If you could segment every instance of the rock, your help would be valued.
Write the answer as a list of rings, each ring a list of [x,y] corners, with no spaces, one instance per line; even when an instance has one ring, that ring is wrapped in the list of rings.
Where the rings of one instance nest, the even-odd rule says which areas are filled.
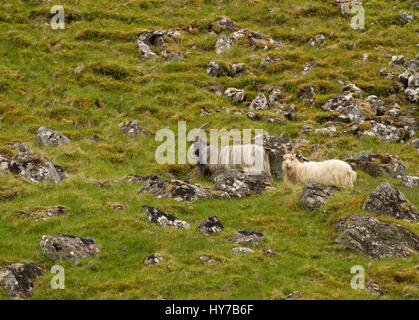
[[[220,221],[218,217],[214,216],[212,217],[207,218],[198,226],[197,231],[199,231],[204,235],[209,235],[212,233],[216,233],[224,231],[224,228]]]
[[[47,158],[35,153],[30,153],[24,145],[21,145],[20,151],[17,155],[10,159],[5,156],[0,155],[0,172],[7,174],[11,174],[25,178],[35,183],[45,182],[49,181],[57,183],[65,179],[67,175],[61,166],[52,164],[52,162]]]
[[[150,59],[155,60],[158,58],[157,54],[152,51],[149,46],[142,41],[141,40],[137,40],[138,48],[139,46],[139,51],[141,55],[141,59],[146,60]]]
[[[419,177],[413,176],[403,176],[402,178],[402,182],[405,187],[410,188],[418,187],[419,185]]]
[[[300,91],[299,98],[301,102],[311,104],[309,105],[314,105],[315,103],[315,97],[316,95],[314,85],[311,84],[305,87]]]
[[[70,139],[67,138],[67,137],[60,133],[52,130],[45,127],[41,127],[38,129],[37,136],[37,140],[39,144],[49,146],[57,146],[70,143]]]
[[[93,239],[89,238],[83,238],[70,235],[60,234],[55,234],[51,235],[43,235],[40,242],[40,248],[43,254],[53,260],[63,259],[72,262],[76,261],[83,258],[96,256],[100,253],[100,249]]]
[[[182,61],[184,58],[184,54],[181,52],[169,52],[166,50],[165,50],[161,53],[162,55],[166,61]]]
[[[150,221],[155,224],[163,227],[170,226],[180,229],[189,229],[190,225],[185,221],[183,221],[179,219],[175,216],[174,215],[168,214],[156,208],[150,207],[151,206],[144,205],[142,208],[145,213],[147,213]]]
[[[415,147],[415,148],[419,148],[419,138],[415,138],[417,139],[414,139],[407,144],[410,145],[411,145]]]
[[[269,65],[275,64],[281,62],[281,59],[279,58],[271,58],[268,56],[264,56],[263,58],[262,56],[259,66],[259,68],[263,68],[262,69]]]
[[[265,95],[263,94],[259,94],[251,103],[249,107],[250,110],[264,110],[269,109],[269,107],[267,99]]]
[[[207,63],[206,70],[209,75],[213,77],[217,77],[226,76],[230,73],[230,65],[223,63],[219,61],[212,60]]]
[[[333,137],[337,135],[337,128],[335,126],[331,125],[330,126],[323,128],[319,128],[314,130],[315,133],[322,133],[323,135]]]
[[[417,74],[411,75],[408,79],[408,83],[405,93],[407,99],[412,102],[419,102],[419,73]]]
[[[263,191],[269,188],[273,188],[273,185],[267,182],[270,178],[270,175],[266,173],[258,174],[250,174],[242,171],[236,170],[226,170],[218,174],[214,175],[210,178],[213,182],[215,186],[215,190],[218,190],[227,193],[231,197],[235,197],[240,198],[254,194],[259,194]]]
[[[16,263],[8,266],[0,270],[0,287],[2,287],[9,297],[13,299],[25,299],[30,297],[33,295],[34,283],[37,279],[41,277],[44,273],[40,268],[33,264]]]
[[[230,97],[233,101],[237,102],[241,102],[244,101],[245,97],[245,93],[244,90],[240,89],[233,88],[229,88],[225,90],[224,95],[225,96]]]
[[[169,180],[157,179],[159,180],[148,180],[144,186],[140,189],[139,194],[151,193],[159,198],[164,197],[172,198],[177,201],[186,201],[188,202],[209,197],[212,196],[211,192],[207,189],[199,185],[195,185],[187,181],[177,179]]]
[[[313,128],[311,126],[307,125],[303,125],[301,129],[298,134],[307,134],[313,131]]]
[[[217,264],[221,262],[217,259],[211,258],[210,256],[202,255],[198,258],[202,261],[207,264]]]
[[[109,207],[115,210],[124,210],[126,207],[127,206],[121,203],[114,202],[110,202],[106,205]]]
[[[232,64],[231,67],[230,72],[230,76],[234,77],[239,76],[245,75],[248,74],[248,71],[247,71],[245,66],[244,63],[235,63],[237,64]]]
[[[399,13],[400,20],[403,25],[411,23],[415,18],[414,14],[410,13],[410,12],[403,11]]]
[[[163,257],[157,254],[153,254],[145,259],[144,263],[149,266],[155,264],[161,263],[164,259]]]
[[[374,296],[381,296],[383,293],[383,291],[380,286],[376,283],[372,281],[368,281],[365,286],[365,291],[371,295]]]
[[[210,115],[210,113],[203,108],[201,108],[201,111],[200,116],[205,117],[211,116]]]
[[[263,233],[251,231],[238,231],[233,234],[233,237],[232,242],[238,244],[244,244],[252,246],[256,246],[262,241],[263,237]]]
[[[402,128],[398,128],[394,126],[390,125],[383,124],[373,120],[370,121],[371,125],[371,129],[362,131],[363,136],[364,135],[375,136],[381,140],[383,140],[389,142],[398,142],[402,140],[404,138],[405,134],[405,130]]]
[[[353,98],[353,95],[350,93],[343,93],[339,94],[333,98],[329,99],[321,108],[325,111],[332,112],[337,112],[350,105]]]
[[[297,291],[295,291],[291,293],[287,296],[286,300],[293,300],[297,299],[301,297],[301,292]]]
[[[225,51],[230,48],[231,48],[232,42],[232,40],[228,37],[224,35],[217,37],[217,39],[215,45],[216,53],[219,54],[223,53]]]
[[[249,119],[256,121],[264,121],[269,123],[273,123],[281,125],[285,125],[286,123],[286,121],[280,117],[266,115],[260,114],[256,114],[253,112],[249,112],[245,114],[247,115]]]
[[[344,155],[342,159],[349,163],[354,170],[360,169],[366,172],[371,176],[376,177],[381,175],[385,175],[390,177],[395,178],[406,176],[406,168],[404,164],[398,156],[385,153],[379,154],[362,151],[362,152],[348,154]]]
[[[306,209],[313,210],[318,208],[325,203],[329,201],[330,197],[339,190],[336,186],[328,186],[326,187],[314,182],[309,182],[303,189],[301,193],[301,203],[302,207]]]
[[[404,227],[397,224],[382,222],[372,217],[367,216],[353,215],[347,219],[339,221],[336,227],[338,231],[343,233],[336,239],[336,243],[342,245],[345,249],[357,252],[365,256],[378,259],[387,258],[394,258],[407,257],[414,251],[419,251],[419,235],[411,231]]]
[[[210,28],[213,31],[217,33],[219,33],[223,31],[232,31],[235,29],[236,25],[236,23],[232,20],[227,17],[223,17],[212,24]]]
[[[246,29],[241,29],[239,30],[234,32],[230,34],[230,39],[235,40],[233,41],[238,41],[247,36],[247,32]]]
[[[244,247],[235,247],[230,250],[230,252],[235,253],[254,253],[254,251],[252,249]]]
[[[263,253],[267,256],[271,257],[275,257],[280,258],[279,254],[275,251],[269,248],[263,248]]]
[[[166,31],[162,29],[158,29],[160,30],[155,30],[145,31],[141,33],[137,36],[137,42],[141,41],[147,45],[160,46],[164,45],[164,38],[163,38],[166,33]]]
[[[155,181],[161,179],[156,175],[143,175],[129,174],[125,179],[130,182],[137,183],[143,183],[144,181],[148,181],[150,180]]]
[[[137,136],[141,134],[142,136],[146,136],[148,135],[148,131],[144,129],[140,128],[137,120],[132,120],[128,122],[123,122],[119,124],[119,128],[123,131],[123,133],[129,136]]]
[[[310,39],[308,43],[310,46],[315,47],[323,47],[325,42],[326,38],[323,34],[319,34],[312,38]]]
[[[403,65],[405,62],[405,57],[402,55],[398,56],[392,56],[392,59],[390,63],[389,64],[390,66],[399,65]]]
[[[57,206],[53,207],[40,209],[34,211],[23,213],[20,215],[25,218],[31,217],[35,217],[37,218],[33,221],[35,222],[42,221],[46,221],[55,216],[60,216],[66,214],[66,207],[64,206]]]
[[[302,69],[302,74],[305,74],[309,72],[315,68],[319,63],[315,61],[311,62],[310,62],[305,65]]]
[[[385,113],[385,115],[388,115],[394,117],[398,116],[400,113],[400,109],[398,108],[392,108],[388,110]]]
[[[406,220],[413,222],[417,222],[419,218],[419,212],[413,204],[394,186],[387,182],[383,182],[369,194],[363,206],[363,210],[369,211],[381,215],[392,217],[397,219]]]
[[[269,94],[268,102],[270,107],[280,104],[281,100],[283,99],[283,95],[280,89],[274,86],[270,89]]]

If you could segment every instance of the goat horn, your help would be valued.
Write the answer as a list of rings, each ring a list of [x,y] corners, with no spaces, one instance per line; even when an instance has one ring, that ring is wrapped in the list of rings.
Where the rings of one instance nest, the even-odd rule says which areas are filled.
[[[211,123],[212,122],[206,122],[208,123],[204,123],[199,129],[203,129]]]
[[[297,149],[305,145],[306,144],[300,143],[296,143],[298,144],[294,145],[294,147],[292,147],[291,153],[295,153],[296,149]]]

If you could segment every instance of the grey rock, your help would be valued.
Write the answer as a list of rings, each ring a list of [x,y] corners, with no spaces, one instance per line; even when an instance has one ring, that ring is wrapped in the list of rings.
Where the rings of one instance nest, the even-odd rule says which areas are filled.
[[[383,182],[369,194],[363,206],[363,210],[369,211],[381,215],[392,217],[397,219],[406,220],[413,222],[417,222],[419,218],[419,212],[413,204],[394,186],[387,182]]]
[[[225,90],[224,95],[225,96],[229,97],[234,101],[239,102],[244,101],[245,97],[245,93],[244,90],[235,88],[229,88]]]
[[[366,172],[371,176],[376,177],[382,175],[386,175],[395,178],[406,176],[406,168],[404,164],[398,156],[385,153],[379,154],[362,151],[362,152],[348,154],[344,155],[342,159],[349,163],[354,170],[360,169]]]
[[[328,186],[326,187],[314,182],[309,182],[303,189],[301,193],[301,204],[304,209],[314,210],[318,208],[322,205],[329,201],[333,194],[339,190],[336,186]]]
[[[368,281],[365,285],[365,291],[368,293],[373,296],[380,296],[383,294],[383,290],[381,288],[377,283],[372,281]]]
[[[302,74],[305,74],[309,72],[315,68],[315,67],[319,65],[319,63],[315,61],[311,62],[310,62],[305,65],[302,69]]]
[[[22,213],[21,216],[25,218],[31,217],[35,217],[37,218],[33,221],[35,222],[42,221],[46,221],[50,219],[51,217],[60,216],[66,214],[66,207],[64,206],[57,206],[53,207],[41,209],[35,210],[36,211],[26,212]]]
[[[343,233],[336,239],[336,243],[340,244],[344,248],[348,250],[353,251],[365,256],[378,259],[387,258],[396,258],[407,257],[415,251],[419,251],[419,235],[412,231],[404,227],[397,224],[382,222],[372,217],[367,216],[353,215],[347,219],[339,221],[336,227],[338,231]]]
[[[215,259],[209,256],[203,255],[202,255],[198,258],[202,261],[207,264],[218,264],[221,262],[217,259]]]
[[[402,128],[400,128],[390,125],[383,124],[378,122],[374,120],[370,120],[371,126],[372,126],[370,130],[366,130],[362,131],[363,136],[364,135],[375,136],[381,140],[383,140],[389,142],[398,142],[402,140],[404,138],[405,134],[405,130]]]
[[[38,129],[37,136],[37,140],[39,144],[49,146],[57,146],[70,143],[70,139],[63,135],[63,134],[59,133],[45,127],[41,127]]]
[[[233,234],[233,237],[232,242],[238,244],[244,244],[252,246],[257,246],[263,239],[263,233],[251,231],[238,231]]]
[[[309,40],[308,44],[313,47],[323,47],[325,42],[326,38],[323,34],[319,34]]]
[[[166,33],[166,31],[162,29],[158,29],[160,30],[155,30],[145,31],[143,32],[137,36],[137,42],[141,41],[147,45],[160,46],[164,44],[164,40],[163,38]]]
[[[295,291],[289,294],[288,295],[286,299],[287,300],[295,300],[301,297],[301,292],[297,291]]]
[[[313,84],[311,84],[305,87],[300,91],[299,98],[303,103],[307,102],[308,104],[313,105],[315,104],[315,95],[316,97],[315,89]]]
[[[145,204],[142,208],[142,209],[148,216],[150,221],[155,224],[161,226],[165,227],[168,226],[174,227],[180,229],[189,229],[190,225],[185,221],[183,221],[179,219],[175,216],[170,214],[168,214],[156,208],[151,207],[146,205]]]
[[[89,238],[83,238],[70,235],[60,234],[55,234],[51,235],[43,235],[40,242],[40,248],[43,254],[53,260],[63,259],[71,262],[75,262],[83,258],[96,256],[100,253],[100,249],[93,239]]]
[[[137,40],[138,48],[139,46],[139,51],[141,55],[141,59],[145,60],[149,60],[150,59],[155,60],[158,58],[157,54],[153,52],[147,44],[140,40]]]
[[[263,248],[263,253],[267,256],[271,257],[275,257],[280,258],[279,254],[275,251],[269,248]]]
[[[164,261],[164,258],[161,256],[157,254],[153,254],[145,259],[144,263],[149,266],[152,265],[160,263]]]
[[[228,37],[224,35],[222,35],[218,37],[215,44],[216,53],[219,54],[220,54],[231,48],[232,42],[232,40]]]
[[[244,247],[235,247],[230,250],[230,252],[235,253],[254,253],[254,251],[252,249]]]
[[[268,56],[264,56],[263,58],[262,56],[259,66],[259,68],[265,68],[267,66],[281,62],[281,59],[279,58],[271,58]]]
[[[34,286],[34,282],[41,277],[44,273],[40,268],[33,264],[16,263],[8,266],[0,270],[0,287],[2,287],[9,297],[13,299],[25,299],[31,297],[33,294]]]
[[[132,120],[128,122],[123,122],[119,124],[119,128],[123,131],[122,132],[128,136],[140,136],[138,135],[146,136],[148,135],[148,131],[144,129],[140,128],[137,120]]]
[[[215,216],[207,218],[198,226],[197,231],[200,231],[203,235],[207,235],[207,236],[213,233],[218,233],[224,231],[224,228],[219,218]]]
[[[250,110],[265,110],[269,108],[268,102],[266,97],[265,95],[261,93],[252,101],[249,107]]]
[[[414,14],[413,14],[409,12],[403,11],[399,13],[399,16],[402,24],[408,24],[412,22],[415,18]]]
[[[403,176],[402,178],[402,182],[404,186],[408,188],[412,188],[419,187],[419,177],[413,176]]]

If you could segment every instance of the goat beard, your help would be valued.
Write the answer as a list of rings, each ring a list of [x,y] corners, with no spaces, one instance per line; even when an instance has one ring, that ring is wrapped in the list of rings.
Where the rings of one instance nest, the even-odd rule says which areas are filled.
[[[291,167],[285,170],[284,171],[284,180],[287,184],[289,182],[294,184],[298,182],[297,175],[297,171],[295,167]]]

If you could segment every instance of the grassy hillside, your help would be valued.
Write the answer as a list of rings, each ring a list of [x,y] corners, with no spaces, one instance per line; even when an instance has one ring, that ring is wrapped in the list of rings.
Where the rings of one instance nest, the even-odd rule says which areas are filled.
[[[137,195],[141,185],[129,183],[122,178],[131,173],[187,178],[194,168],[190,165],[157,165],[153,153],[160,142],[154,141],[154,134],[165,126],[176,131],[178,120],[185,120],[189,130],[211,120],[211,128],[263,128],[273,134],[284,134],[295,140],[304,138],[323,147],[311,154],[305,149],[304,155],[316,160],[339,158],[348,153],[361,151],[386,152],[399,156],[406,166],[408,175],[419,176],[418,153],[414,146],[398,143],[387,143],[373,137],[342,134],[336,137],[325,137],[322,133],[298,134],[304,124],[322,128],[315,118],[326,113],[319,108],[326,100],[336,95],[345,83],[355,83],[366,95],[376,95],[388,104],[399,104],[401,112],[415,107],[414,116],[419,116],[417,105],[407,101],[402,91],[392,93],[393,81],[377,74],[378,70],[388,65],[393,55],[415,58],[418,20],[403,26],[399,21],[399,11],[414,12],[409,1],[371,0],[365,2],[366,30],[353,30],[333,0],[234,1],[188,0],[165,1],[147,0],[96,1],[92,0],[41,1],[35,0],[15,1],[5,0],[0,7],[0,145],[21,142],[65,168],[70,177],[61,183],[34,184],[24,179],[0,174],[0,267],[17,262],[34,263],[48,271],[56,263],[43,255],[39,249],[39,240],[43,234],[61,233],[93,238],[103,250],[99,256],[82,260],[75,264],[60,261],[66,272],[66,290],[51,290],[49,272],[37,282],[32,299],[282,299],[294,291],[300,291],[303,299],[376,299],[365,292],[350,289],[351,267],[357,265],[365,266],[367,278],[378,282],[385,293],[380,299],[417,299],[419,295],[419,255],[403,259],[373,260],[341,249],[333,243],[338,234],[333,227],[336,222],[355,213],[366,214],[361,208],[369,192],[383,181],[392,182],[414,205],[419,206],[418,190],[405,188],[399,180],[386,177],[372,177],[359,170],[354,192],[342,189],[330,202],[312,213],[302,209],[299,204],[302,185],[293,186],[291,191],[284,188],[282,181],[273,181],[278,188],[246,199],[214,199],[183,203],[148,195]],[[287,102],[298,106],[297,119],[282,125],[250,120],[244,105],[208,90],[217,85],[246,89],[248,103],[265,87],[276,86],[283,88]],[[218,35],[209,33],[210,25],[224,15],[234,20],[240,28],[260,31],[284,42],[279,50],[253,49],[245,44],[236,45],[219,56],[213,48]],[[183,61],[143,61],[134,39],[143,29],[181,29],[181,42],[169,42],[170,50],[184,52]],[[189,222],[193,228],[188,230],[166,229],[150,223],[140,208],[145,204],[156,207]],[[266,237],[252,255],[230,253],[232,232],[240,230],[262,231]],[[205,64],[212,59],[232,63],[243,62],[253,75],[213,78],[206,73]],[[63,133],[71,139],[71,144],[53,148],[36,145],[36,132],[41,125]],[[39,222],[21,218],[19,213],[56,205],[65,205],[68,214]],[[217,215],[225,227],[225,232],[205,237],[195,230],[204,218]],[[128,137],[119,129],[118,123],[133,119],[150,132],[149,137]],[[64,5],[66,20],[65,30],[52,30],[50,9],[55,3]],[[304,104],[298,99],[299,91],[312,83],[317,93],[315,107]],[[313,48],[306,43],[320,32],[327,37],[324,48]],[[143,259],[156,252],[165,257],[164,263],[146,267]],[[282,62],[259,69],[260,58],[265,55],[281,58]],[[381,216],[379,220],[395,222],[419,233],[419,225]],[[198,258],[201,254],[220,259],[220,264],[207,265]],[[307,74],[301,74],[301,67],[313,60],[320,64]],[[208,186],[213,185],[204,176],[191,175],[192,182]],[[279,252],[280,259],[265,256],[261,251],[264,246]],[[110,201],[125,204],[125,210],[117,211],[109,206]],[[202,107],[211,113],[208,118],[200,116]],[[231,113],[215,112],[223,107],[231,108]],[[90,139],[95,133],[101,138],[97,143]],[[369,61],[363,62],[363,53],[368,53]],[[106,182],[104,187],[96,186],[97,181]],[[0,299],[8,299],[1,290]],[[333,40],[327,36],[335,31]]]

